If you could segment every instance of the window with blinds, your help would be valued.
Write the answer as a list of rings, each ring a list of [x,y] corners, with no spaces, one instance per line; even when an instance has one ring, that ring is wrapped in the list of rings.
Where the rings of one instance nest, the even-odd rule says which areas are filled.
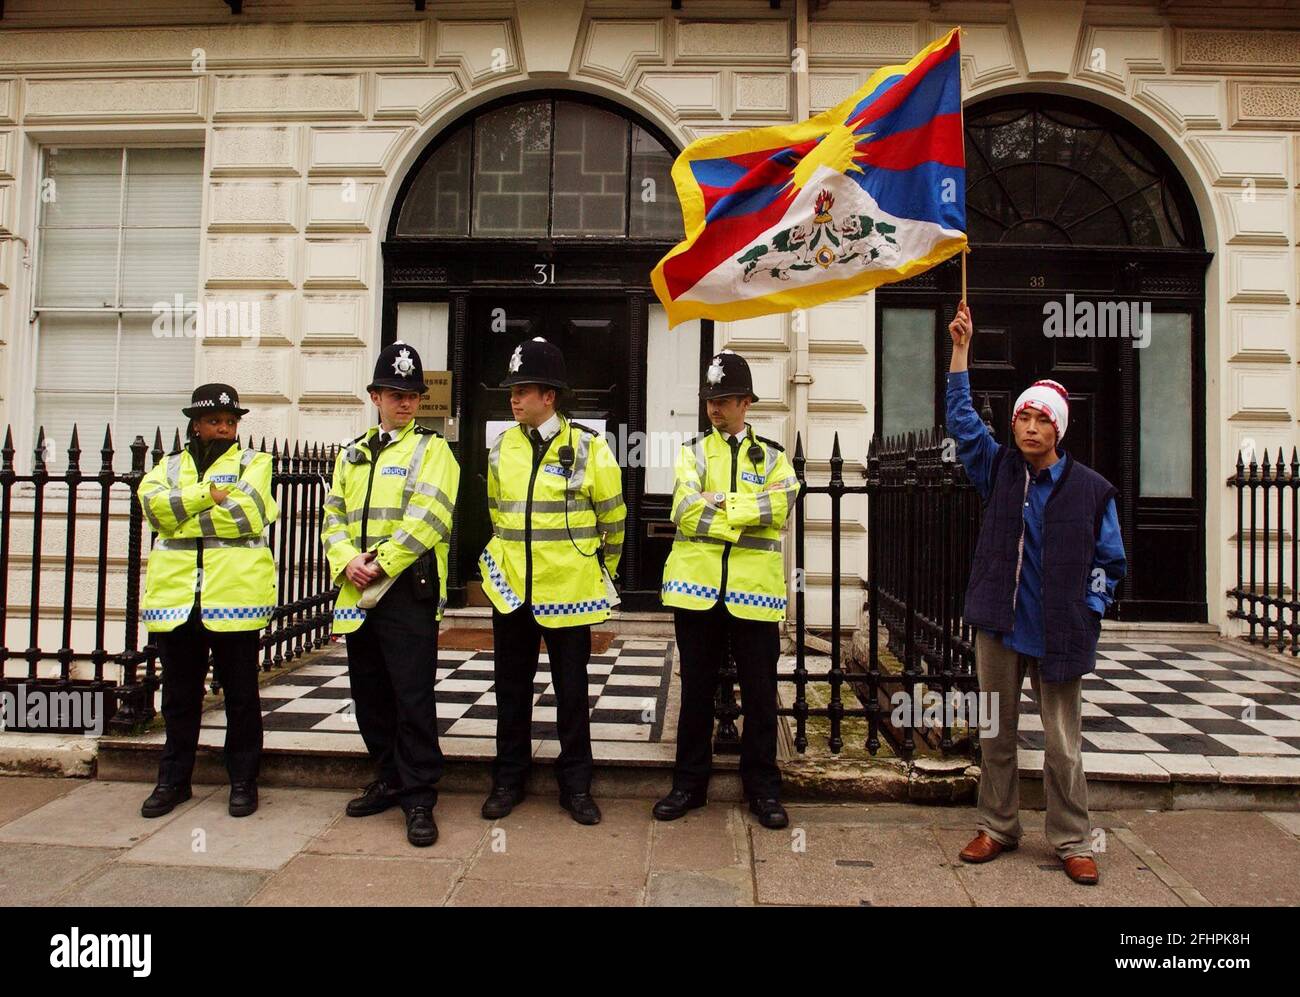
[[[177,321],[161,326],[170,336],[154,332],[159,309],[193,304],[198,293],[203,150],[199,148],[50,148],[42,151],[36,288],[36,351],[35,434],[43,426],[55,466],[63,467],[73,424],[78,425],[84,470],[89,455],[97,462],[105,424],[112,427],[119,469],[130,465],[129,443],[139,434],[152,444],[155,426],[163,428],[165,445],[184,420],[179,411],[189,400],[193,379],[195,341]]]

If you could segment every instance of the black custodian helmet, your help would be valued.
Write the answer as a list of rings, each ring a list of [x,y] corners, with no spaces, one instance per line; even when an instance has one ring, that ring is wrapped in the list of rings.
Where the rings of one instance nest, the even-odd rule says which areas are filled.
[[[517,384],[538,384],[562,390],[568,389],[566,368],[563,355],[559,348],[541,337],[536,337],[518,345],[511,356],[508,375],[501,383],[500,387],[508,387]]]
[[[416,391],[423,395],[428,393],[428,389],[424,382],[421,358],[415,348],[398,340],[383,349],[378,356],[371,382],[367,387],[367,391],[376,391],[386,387],[402,391]]]
[[[712,358],[706,373],[705,383],[700,390],[701,400],[731,396],[748,396],[753,403],[759,400],[752,388],[752,378],[749,366],[743,357],[731,350],[723,350]]]

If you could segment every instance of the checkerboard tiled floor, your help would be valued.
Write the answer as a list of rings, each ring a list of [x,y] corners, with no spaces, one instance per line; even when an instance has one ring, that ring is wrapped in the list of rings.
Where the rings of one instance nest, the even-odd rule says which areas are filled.
[[[1103,641],[1099,646],[1096,671],[1084,678],[1082,691],[1085,770],[1137,775],[1154,767],[1174,774],[1209,776],[1224,769],[1218,762],[1229,758],[1240,771],[1267,773],[1276,759],[1300,760],[1300,671],[1233,652],[1220,645],[1205,643],[1128,643]],[[1020,741],[1022,763],[1040,761],[1045,742],[1038,710],[1027,680],[1021,694]]]
[[[615,638],[605,654],[592,654],[588,668],[592,740],[659,742],[662,735],[672,663],[672,644],[667,640]],[[277,733],[309,734],[357,734],[356,747],[363,751],[352,707],[345,657],[341,653],[324,662],[301,667],[266,686],[260,691],[269,745]],[[436,691],[440,736],[495,738],[496,715],[492,651],[440,650]],[[543,650],[534,684],[533,738],[556,740],[556,702],[548,666],[548,656]],[[224,712],[218,708],[203,715],[204,728],[224,728]]]

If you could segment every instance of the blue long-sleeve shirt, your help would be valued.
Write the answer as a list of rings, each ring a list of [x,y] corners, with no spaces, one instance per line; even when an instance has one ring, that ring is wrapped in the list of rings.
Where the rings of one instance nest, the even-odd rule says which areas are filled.
[[[1014,626],[1010,633],[1002,635],[1003,644],[1023,654],[1041,658],[1046,652],[1042,597],[1042,543],[1044,510],[1048,499],[1065,466],[1065,461],[1060,459],[1033,477],[1026,498],[1024,513],[1025,528],[1020,578],[1016,596]],[[957,452],[970,480],[982,498],[987,498],[992,490],[991,469],[1000,447],[973,407],[967,371],[948,373],[946,396],[947,430],[957,442]],[[1115,587],[1125,573],[1126,561],[1114,497],[1107,502],[1096,547],[1090,579],[1104,577],[1104,587],[1090,583],[1087,600],[1092,609],[1102,615],[1114,599]]]

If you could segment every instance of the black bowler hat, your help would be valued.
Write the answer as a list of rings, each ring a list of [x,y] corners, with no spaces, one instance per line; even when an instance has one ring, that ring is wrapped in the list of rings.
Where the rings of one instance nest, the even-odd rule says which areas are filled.
[[[507,387],[517,384],[537,384],[562,389],[568,388],[564,357],[559,348],[539,336],[516,346],[509,362],[509,373],[499,386]]]
[[[706,373],[705,383],[700,390],[701,400],[731,396],[748,396],[753,403],[759,400],[752,390],[752,376],[746,360],[740,355],[729,350],[723,350],[712,358]]]
[[[250,410],[240,407],[238,394],[234,387],[221,383],[208,383],[200,385],[193,390],[190,406],[182,409],[183,414],[191,419],[207,414],[220,411],[232,412],[240,418]]]
[[[376,391],[386,387],[401,391],[416,391],[423,395],[428,393],[428,389],[424,382],[421,358],[415,348],[398,340],[381,351],[377,359],[371,383],[367,387],[367,391]]]

